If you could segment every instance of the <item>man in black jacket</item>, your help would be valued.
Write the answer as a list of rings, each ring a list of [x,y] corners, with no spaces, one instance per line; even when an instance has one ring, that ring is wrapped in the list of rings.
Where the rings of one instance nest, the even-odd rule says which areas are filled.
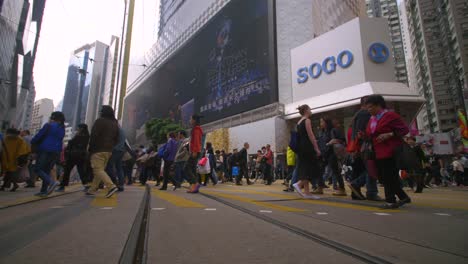
[[[244,147],[236,154],[236,162],[239,167],[239,174],[237,177],[236,181],[236,185],[242,185],[242,178],[245,177],[247,181],[248,186],[252,184],[250,181],[248,173],[248,162],[247,164],[248,156],[249,143],[244,143]]]

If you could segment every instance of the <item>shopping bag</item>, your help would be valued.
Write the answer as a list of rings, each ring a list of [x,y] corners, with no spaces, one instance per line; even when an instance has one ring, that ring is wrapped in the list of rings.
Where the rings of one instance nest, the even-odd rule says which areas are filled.
[[[234,166],[232,169],[232,176],[239,176],[239,167]]]

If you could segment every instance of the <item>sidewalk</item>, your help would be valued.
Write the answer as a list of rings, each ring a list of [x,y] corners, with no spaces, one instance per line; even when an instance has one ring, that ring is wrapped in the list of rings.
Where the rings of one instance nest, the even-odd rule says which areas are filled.
[[[43,199],[47,199],[72,193],[82,190],[81,184],[74,184],[68,187],[65,192],[55,192],[47,197],[38,197],[33,195],[40,191],[41,182],[38,181],[35,188],[25,188],[26,183],[21,183],[19,188],[15,192],[11,192],[8,190],[0,192],[0,209],[10,207]]]

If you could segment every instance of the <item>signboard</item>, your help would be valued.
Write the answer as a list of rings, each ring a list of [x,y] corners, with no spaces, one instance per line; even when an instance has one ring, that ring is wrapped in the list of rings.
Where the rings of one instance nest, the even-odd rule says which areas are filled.
[[[450,155],[454,153],[454,148],[451,137],[449,133],[437,133],[435,134],[429,134],[421,136],[417,136],[416,138],[416,142],[420,144],[427,144],[428,147],[432,148],[435,154],[442,155]]]
[[[395,82],[394,69],[394,64],[391,53],[391,44],[388,29],[388,21],[383,18],[356,18],[292,50],[291,53],[293,101],[298,101],[343,89],[366,82]]]

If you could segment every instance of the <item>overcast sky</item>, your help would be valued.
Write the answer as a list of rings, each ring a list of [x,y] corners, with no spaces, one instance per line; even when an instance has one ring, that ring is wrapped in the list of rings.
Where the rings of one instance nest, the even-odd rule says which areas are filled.
[[[124,0],[47,0],[43,21],[36,62],[34,69],[35,82],[37,94],[36,100],[43,98],[52,98],[56,106],[63,97],[70,55],[74,50],[85,44],[98,40],[108,44],[113,33],[119,37],[121,33],[124,4]]]

